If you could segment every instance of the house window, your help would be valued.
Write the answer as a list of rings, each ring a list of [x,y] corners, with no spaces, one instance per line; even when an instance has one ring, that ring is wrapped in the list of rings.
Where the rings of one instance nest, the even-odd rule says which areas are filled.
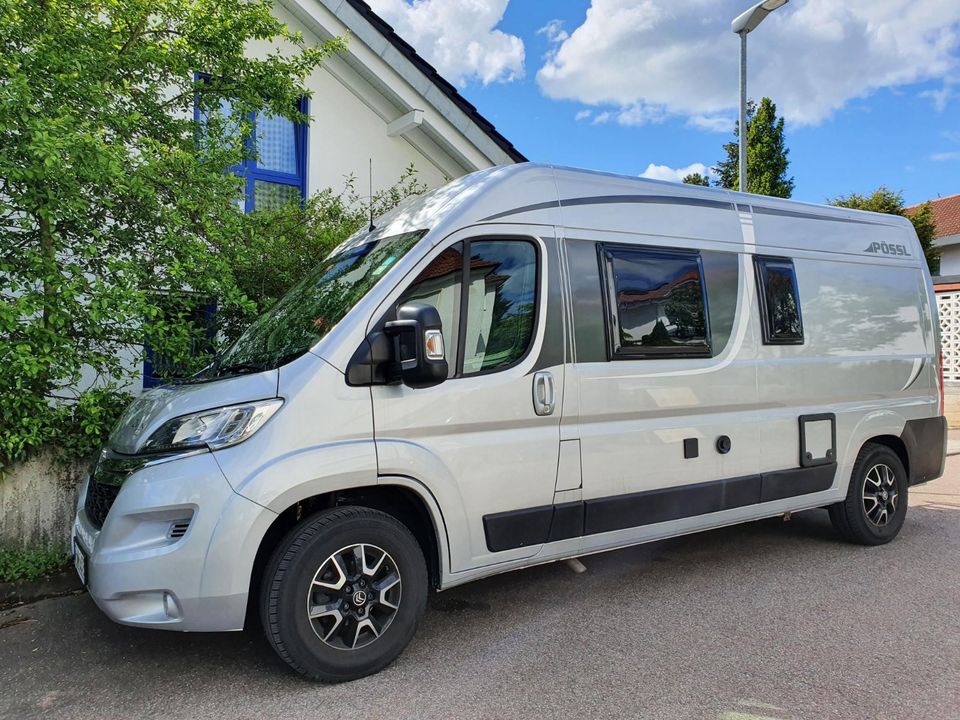
[[[755,261],[764,344],[803,344],[804,340],[802,320],[796,276],[792,259],[786,258],[755,256]]]
[[[300,200],[305,196],[306,124],[295,123],[287,118],[258,111],[253,119],[255,157],[245,161],[244,175],[247,181],[245,196],[245,210],[274,209],[294,200]],[[306,98],[300,102],[300,111],[306,114]]]
[[[248,149],[247,158],[230,170],[245,180],[242,206],[245,212],[274,209],[290,201],[303,199],[306,195],[307,127],[306,123],[296,123],[287,118],[262,111],[251,114],[249,119],[253,127],[252,135],[247,141]],[[219,113],[225,116],[231,112],[231,103],[221,99]],[[308,114],[307,98],[301,98],[297,110],[304,115]],[[203,126],[206,122],[206,115],[195,108],[195,119]]]
[[[711,355],[710,335],[702,268],[699,253],[693,252],[604,245],[601,251],[601,262],[608,306],[608,334],[611,355],[614,359],[681,356],[706,357]]]

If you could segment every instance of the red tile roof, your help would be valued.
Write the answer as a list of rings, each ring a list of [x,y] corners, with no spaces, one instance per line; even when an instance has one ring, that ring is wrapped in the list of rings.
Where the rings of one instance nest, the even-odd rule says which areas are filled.
[[[936,237],[940,238],[955,235],[960,235],[960,193],[949,197],[931,200],[936,228]],[[907,214],[919,206],[906,207]]]

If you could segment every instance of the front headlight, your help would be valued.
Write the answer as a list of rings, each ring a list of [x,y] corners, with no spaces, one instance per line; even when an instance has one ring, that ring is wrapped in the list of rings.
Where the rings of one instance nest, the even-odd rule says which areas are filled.
[[[234,445],[248,438],[264,425],[283,404],[283,400],[278,398],[211,409],[171,419],[158,428],[143,445],[141,450],[150,452],[207,447],[217,449]]]

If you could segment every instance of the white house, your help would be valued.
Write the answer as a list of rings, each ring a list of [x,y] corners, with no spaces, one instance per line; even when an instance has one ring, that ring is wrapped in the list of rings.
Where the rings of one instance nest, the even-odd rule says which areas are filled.
[[[950,427],[960,427],[960,194],[931,200],[936,231],[934,243],[941,253],[939,274],[933,278],[941,330],[943,374],[945,382],[945,410]],[[920,206],[907,207],[908,214]]]
[[[374,191],[392,186],[411,163],[418,172],[418,179],[429,187],[483,168],[527,160],[489,122],[361,0],[275,0],[274,13],[293,30],[302,32],[308,43],[317,43],[338,36],[348,38],[347,51],[326,61],[306,82],[312,94],[305,111],[312,117],[308,126],[296,129],[290,121],[277,117],[258,124],[260,163],[267,167],[249,167],[247,209],[278,199],[284,199],[295,193],[311,194],[325,188],[341,189],[347,175],[355,176],[361,189],[367,189],[369,162],[372,158]],[[276,48],[265,42],[250,45],[251,54],[264,54]]]

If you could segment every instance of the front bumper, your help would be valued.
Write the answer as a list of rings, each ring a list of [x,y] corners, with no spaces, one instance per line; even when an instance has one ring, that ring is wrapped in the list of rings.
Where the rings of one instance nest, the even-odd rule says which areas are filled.
[[[84,507],[89,484],[83,487],[73,530],[74,542],[81,545],[87,557],[87,587],[92,598],[108,617],[122,624],[180,630],[201,631],[237,630],[243,627],[252,564],[260,538],[276,514],[236,494],[223,475],[212,453],[205,452],[176,456],[145,465],[125,477],[100,529]]]

